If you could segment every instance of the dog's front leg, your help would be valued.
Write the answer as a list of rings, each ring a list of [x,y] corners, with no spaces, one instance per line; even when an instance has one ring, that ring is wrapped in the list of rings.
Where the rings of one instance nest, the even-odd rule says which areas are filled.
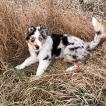
[[[36,74],[36,76],[41,76],[44,72],[44,70],[45,72],[48,66],[49,66],[50,62],[49,60],[41,60],[40,62],[39,60],[39,64]]]
[[[39,65],[37,69],[36,75],[31,76],[30,80],[31,82],[35,80],[39,80],[37,79],[41,78],[41,76],[46,70],[50,63],[50,61],[48,60],[40,60],[39,63]]]
[[[31,56],[27,58],[22,64],[18,65],[15,67],[17,70],[24,69],[25,67],[30,65],[36,62],[37,62],[37,61],[36,57]]]

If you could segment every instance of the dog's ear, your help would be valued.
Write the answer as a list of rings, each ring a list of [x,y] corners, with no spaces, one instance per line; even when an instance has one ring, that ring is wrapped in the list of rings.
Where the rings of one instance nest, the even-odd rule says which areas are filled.
[[[27,35],[25,39],[28,40],[29,40],[31,35],[33,35],[36,29],[34,26],[29,27],[27,30],[27,34],[26,32]]]
[[[48,30],[47,28],[41,28],[40,33],[41,31],[41,35],[47,37],[49,35]]]
[[[27,29],[27,33],[30,34],[35,33],[33,32],[37,29],[33,26],[32,26]]]

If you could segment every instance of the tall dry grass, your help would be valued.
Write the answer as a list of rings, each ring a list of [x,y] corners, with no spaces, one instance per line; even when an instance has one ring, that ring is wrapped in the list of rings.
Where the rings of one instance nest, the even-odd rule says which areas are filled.
[[[73,1],[67,0],[67,2],[64,0],[35,0],[17,0],[19,1],[13,0],[2,0],[0,4],[0,52],[1,50],[0,56],[6,60],[8,60],[16,56],[17,58],[17,55],[22,53],[22,49],[24,52],[25,44],[25,33],[27,28],[32,25],[36,25],[34,26],[40,25],[47,26],[50,31],[51,32],[62,33],[66,33],[73,34],[77,36],[79,36],[85,39],[88,38],[92,38],[94,34],[93,32],[93,28],[91,22],[91,20],[92,16],[96,16],[99,19],[105,21],[106,16],[105,11],[105,1],[100,0],[94,1],[96,0],[71,0]]]
[[[25,42],[25,35],[26,29],[30,26],[35,25],[33,26],[42,25],[48,27],[50,32],[62,33],[66,33],[73,34],[82,38],[86,40],[90,40],[93,38],[94,34],[93,28],[91,23],[91,19],[93,15],[102,22],[106,22],[106,14],[105,10],[106,4],[105,0],[48,0],[1,0],[0,3],[0,106],[106,106],[106,59],[105,52],[101,45],[96,51],[91,53],[91,57],[84,66],[82,65],[81,69],[74,71],[76,72],[66,73],[65,70],[69,65],[65,63],[60,60],[55,61],[55,63],[51,64],[46,75],[45,75],[39,80],[31,82],[29,81],[29,77],[34,74],[36,69],[37,65],[32,65],[32,66],[18,72],[14,68],[15,65],[23,61],[28,55],[27,46]],[[104,44],[103,44],[105,49],[105,42]]]
[[[39,25],[46,25],[46,20],[47,16],[48,16],[46,11],[48,7],[48,1],[46,0],[44,3],[42,0],[38,1],[32,0],[25,1],[20,0],[16,1],[17,0],[13,0],[7,1],[9,0],[3,0],[2,2],[1,0],[0,9],[0,41],[1,45],[0,46],[2,52],[1,53],[1,57],[5,57],[3,58],[7,60],[17,55],[17,53],[22,51],[24,52],[25,40],[25,33],[27,28],[32,25],[36,26]],[[40,3],[43,2],[42,4]],[[20,52],[19,54],[21,54]],[[42,8],[39,8],[40,7]],[[2,56],[3,55],[5,56]]]

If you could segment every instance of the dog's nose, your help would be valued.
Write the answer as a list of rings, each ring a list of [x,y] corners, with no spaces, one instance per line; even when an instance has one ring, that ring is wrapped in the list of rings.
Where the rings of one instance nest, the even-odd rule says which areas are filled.
[[[39,46],[38,45],[34,46],[37,48],[35,49],[39,49]]]

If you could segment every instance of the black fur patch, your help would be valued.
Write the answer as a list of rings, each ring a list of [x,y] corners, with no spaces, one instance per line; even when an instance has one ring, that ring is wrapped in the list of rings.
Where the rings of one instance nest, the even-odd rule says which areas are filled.
[[[52,52],[52,56],[55,55],[55,56],[59,56],[61,52],[61,48],[57,49],[53,49]]]
[[[49,59],[49,58],[48,54],[43,60],[45,60]]]
[[[101,35],[101,31],[96,31],[97,36],[98,35]]]
[[[84,46],[81,46],[81,48],[84,48]]]
[[[63,46],[64,45],[66,46],[69,45],[69,43],[67,37],[68,36],[64,36],[62,39]]]
[[[61,48],[58,48],[58,47],[63,36],[64,35],[59,34],[61,35],[57,34],[53,34],[51,35],[53,42],[52,55],[52,56],[55,55],[55,56],[59,56],[61,51]]]
[[[89,45],[85,48],[89,51],[90,47]]]
[[[82,47],[79,46],[78,47],[68,48],[72,51],[77,50],[77,49]]]
[[[37,54],[38,55],[39,55],[39,51],[35,53]]]
[[[78,56],[74,55],[72,55],[73,59],[77,59]]]
[[[69,45],[74,45],[74,43],[69,43]]]

